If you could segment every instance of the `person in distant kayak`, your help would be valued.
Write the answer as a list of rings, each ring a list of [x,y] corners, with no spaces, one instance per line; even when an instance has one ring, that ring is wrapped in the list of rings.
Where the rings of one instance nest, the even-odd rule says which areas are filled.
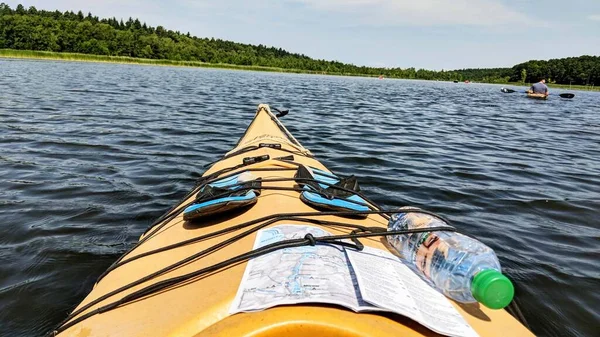
[[[533,84],[530,89],[529,92],[535,94],[543,94],[547,96],[548,96],[549,92],[547,85],[545,83],[545,79],[542,79],[538,82]]]

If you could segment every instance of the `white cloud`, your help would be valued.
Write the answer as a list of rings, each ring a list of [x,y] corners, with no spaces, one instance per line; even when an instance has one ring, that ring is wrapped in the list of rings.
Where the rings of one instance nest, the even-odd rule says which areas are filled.
[[[596,14],[594,15],[589,15],[588,18],[590,20],[596,21],[600,21],[600,14]]]
[[[497,0],[455,0],[451,1],[441,0],[293,0],[291,1],[302,3],[317,10],[350,15],[361,24],[368,24],[376,26],[391,25],[417,25],[421,26],[442,25],[457,25],[490,26],[524,24],[539,24],[524,14],[518,12],[504,5]]]

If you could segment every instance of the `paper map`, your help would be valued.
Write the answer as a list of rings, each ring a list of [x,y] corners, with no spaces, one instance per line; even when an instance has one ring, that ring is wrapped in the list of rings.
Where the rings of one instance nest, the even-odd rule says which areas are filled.
[[[323,303],[340,305],[356,311],[385,311],[397,313],[410,318],[436,332],[449,336],[472,337],[478,336],[447,299],[410,270],[399,258],[388,252],[367,247],[361,252],[336,245],[319,245],[282,249],[251,259],[248,263],[238,291],[229,312],[234,313],[263,310],[278,305],[308,303]],[[254,249],[283,240],[302,238],[309,233],[316,237],[332,235],[317,227],[301,225],[280,225],[258,231]]]

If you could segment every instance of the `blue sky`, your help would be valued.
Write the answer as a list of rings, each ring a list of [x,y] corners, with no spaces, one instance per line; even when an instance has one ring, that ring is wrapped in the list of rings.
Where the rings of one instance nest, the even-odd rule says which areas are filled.
[[[400,67],[404,68],[451,69],[473,67],[498,67],[509,66],[531,59],[545,59],[584,55],[600,55],[600,0],[542,1],[520,0],[235,0],[208,1],[204,0],[84,0],[0,0],[14,8],[19,2],[28,7],[32,5],[39,9],[80,10],[102,17],[137,18],[153,26],[161,25],[168,29],[177,30],[201,37],[214,37],[239,42],[274,46],[313,57],[370,66]]]

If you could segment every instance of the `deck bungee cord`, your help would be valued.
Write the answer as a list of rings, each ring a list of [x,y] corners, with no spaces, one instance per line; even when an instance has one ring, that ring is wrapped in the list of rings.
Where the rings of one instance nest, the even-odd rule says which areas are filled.
[[[395,211],[384,210],[361,193],[343,187],[324,182],[322,183],[330,187],[350,193],[355,193],[369,202],[373,207],[373,211],[319,212],[285,213],[273,214],[222,230],[217,235],[248,226],[258,222],[288,216],[327,216],[331,215],[344,217],[356,215],[363,215],[376,214],[380,215],[388,222],[389,216]],[[180,214],[187,207],[194,204],[196,200],[186,203],[180,204],[175,211],[173,208],[147,229],[146,233],[151,229],[153,230],[147,234],[116,261],[103,273],[99,277],[96,282],[98,282],[107,274],[118,267],[124,257],[133,251],[142,244],[151,238],[171,220]],[[178,247],[184,244],[191,244],[213,236],[213,234],[191,239],[155,250],[159,252]],[[318,182],[317,180],[306,178],[270,178],[268,179],[261,179],[262,183],[275,182],[296,181],[300,180]],[[260,189],[265,190],[275,190],[303,192],[306,189],[289,187],[261,186]],[[210,179],[192,190],[193,193],[188,193],[184,199],[186,200],[199,191],[203,186],[207,186],[211,181]],[[449,221],[434,213],[423,210],[418,212],[428,214],[438,217],[448,224]],[[212,196],[214,200],[226,195],[225,194]],[[323,191],[316,191],[317,194],[328,195]],[[144,256],[151,255],[153,252],[146,252]],[[252,189],[253,187],[242,188],[240,189]],[[240,183],[239,187],[246,183]],[[270,171],[270,169],[262,170],[263,171]]]
[[[171,220],[181,213],[185,208],[198,202],[194,201],[180,205],[176,210],[170,210],[166,216],[161,216],[157,222],[150,227],[154,229],[98,277],[97,283],[112,271],[126,264],[141,258],[212,238],[254,225],[256,226],[246,231],[148,275],[102,296],[71,313],[59,326],[53,333],[56,334],[89,317],[110,310],[127,303],[187,280],[254,257],[260,256],[269,252],[291,246],[297,247],[319,243],[337,244],[361,250],[363,246],[357,238],[416,233],[434,231],[455,231],[454,227],[448,225],[443,227],[406,230],[400,231],[388,231],[379,227],[369,227],[341,222],[304,218],[308,216],[332,216],[382,215],[386,221],[392,213],[419,213],[431,215],[439,218],[446,223],[450,222],[433,212],[422,210],[384,210],[369,199],[369,211],[333,211],[286,213],[273,214],[262,218],[249,221],[220,230],[137,255],[123,260],[123,258],[149,239]],[[192,273],[159,282],[132,293],[117,301],[113,302],[81,316],[77,317],[86,310],[110,297],[164,274],[180,266],[200,258],[204,257],[214,251],[231,244],[267,226],[284,220],[319,224],[323,226],[337,226],[358,229],[361,233],[354,231],[350,234],[320,237],[310,237],[299,241],[295,240],[284,240],[272,245],[251,251]],[[270,186],[264,186],[263,183],[282,182],[313,183],[313,186],[326,185],[327,189],[318,188],[310,191],[328,197],[333,196],[328,189],[339,190],[349,194],[363,196],[360,192],[331,183],[309,178],[291,177],[293,178],[270,178],[253,180],[230,185],[230,187],[241,187],[235,191],[256,189],[306,192],[305,188]],[[200,192],[202,188],[213,182],[227,178],[212,174],[210,179],[205,180],[186,195],[186,199]],[[211,199],[218,199],[227,195],[224,193],[211,196]],[[355,244],[350,245],[340,240],[349,239],[353,240]],[[252,182],[260,181],[260,186],[253,186]],[[237,165],[236,169],[247,165]],[[354,203],[359,202],[349,200]]]
[[[227,154],[216,160],[206,164],[202,167],[209,167],[214,164],[222,160],[226,159],[245,153],[259,149],[264,148],[268,148],[277,150],[289,153],[294,155],[303,156],[310,158],[314,158],[313,154],[308,154],[298,151],[294,151],[286,149],[281,147],[281,144],[277,143],[259,143],[259,145],[251,145],[231,153]]]
[[[239,172],[233,172],[229,167],[220,171],[211,174],[198,180],[196,186],[189,192],[186,195],[177,205],[173,207],[146,229],[143,236],[151,236],[152,233],[148,234],[148,232],[152,230],[161,223],[167,221],[180,214],[183,209],[192,203],[182,204],[193,195],[199,192],[205,186],[218,180],[229,178]],[[354,193],[381,211],[381,208],[359,191],[353,191],[340,186],[333,186],[336,184],[333,184],[321,181],[314,181],[326,185],[328,185],[333,188],[347,192]],[[288,168],[249,168],[244,171],[251,172],[288,171],[296,171],[296,169]],[[282,178],[282,181],[294,181],[300,179],[304,179],[308,182],[309,178]],[[239,164],[236,169],[242,168],[249,165]],[[262,182],[267,182],[269,181],[263,178]],[[229,173],[226,175],[221,177],[223,173]],[[381,214],[385,217],[386,213]],[[287,163],[292,163],[288,161],[284,161]],[[318,191],[314,193],[323,193]],[[142,244],[141,240],[138,244]]]
[[[53,333],[55,335],[75,324],[95,315],[111,310],[117,307],[179,284],[240,262],[272,252],[279,249],[306,246],[313,246],[317,244],[333,244],[361,250],[365,247],[357,239],[370,237],[441,231],[455,231],[455,227],[449,226],[404,230],[388,231],[379,227],[368,227],[340,222],[322,221],[297,217],[293,215],[280,216],[256,226],[238,235],[212,246],[206,250],[200,252],[147,276],[104,295],[89,303],[69,315]],[[93,306],[111,297],[140,284],[146,282],[182,265],[207,255],[216,250],[233,243],[269,225],[283,220],[312,223],[327,226],[348,227],[358,229],[362,232],[354,231],[350,234],[315,237],[308,233],[304,239],[284,240],[256,249],[191,273],[161,281],[138,290],[118,300],[78,317],[83,312]],[[423,213],[438,216],[433,213],[419,210],[402,210],[398,213]],[[220,235],[225,233],[214,232],[201,239]],[[366,214],[380,214],[384,211],[367,211]],[[249,225],[243,224],[233,230],[238,230]],[[352,244],[340,240],[351,239]],[[355,213],[353,212],[336,212],[340,213]],[[336,214],[323,214],[327,216]]]
[[[349,216],[359,214],[364,214],[366,215],[373,214],[408,213],[417,213],[426,214],[438,217],[447,223],[449,222],[435,213],[422,210],[413,210],[391,211],[387,210],[383,211],[376,211],[358,211],[336,212],[313,212],[291,213],[282,213],[274,214],[257,219],[252,220],[217,231],[179,242],[153,250],[125,259],[120,259],[112,265],[95,281],[98,282],[111,271],[125,264],[140,258],[180,247],[198,242],[245,228],[252,225],[265,221],[270,221],[269,224],[284,220],[290,220],[291,217],[308,222],[315,220],[302,218],[303,217],[336,216]],[[448,226],[454,232],[454,227]],[[352,224],[340,223],[347,226]],[[133,252],[132,248],[129,252]],[[123,256],[129,255],[125,253]],[[328,223],[324,221],[323,223]]]

